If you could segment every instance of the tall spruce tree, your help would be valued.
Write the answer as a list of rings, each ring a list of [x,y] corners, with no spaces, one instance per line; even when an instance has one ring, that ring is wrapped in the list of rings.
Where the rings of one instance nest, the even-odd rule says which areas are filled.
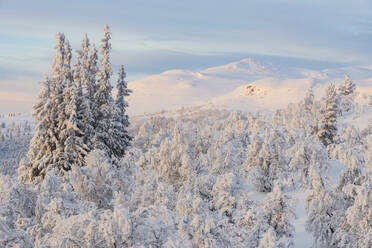
[[[91,71],[90,67],[89,40],[87,35],[85,33],[82,45],[82,49],[79,53],[79,59],[78,59],[81,63],[78,75],[78,79],[81,83],[81,87],[76,80],[77,84],[78,95],[77,102],[78,107],[77,111],[78,119],[80,120],[81,126],[79,127],[84,133],[83,141],[90,151],[93,149],[92,142],[94,136],[93,119],[93,110],[92,112],[94,101],[93,97],[96,88],[95,83],[95,77],[96,71]],[[91,74],[95,75],[93,78]]]
[[[72,56],[71,52],[71,48],[68,41],[66,41],[65,46],[65,51],[66,51],[64,72],[66,83],[63,93],[64,97],[64,101],[65,111],[66,118],[61,129],[60,138],[63,142],[64,148],[64,158],[61,164],[64,170],[70,170],[73,163],[80,166],[84,166],[84,158],[86,155],[88,150],[87,146],[83,142],[82,138],[84,133],[81,127],[84,127],[84,123],[82,123],[82,119],[78,118],[78,103],[82,101],[79,98],[79,92],[77,88],[73,79],[73,74],[70,65]]]
[[[334,143],[337,132],[337,117],[339,109],[338,105],[339,101],[337,93],[333,83],[327,87],[326,91],[326,95],[323,100],[322,119],[321,127],[318,132],[318,137],[321,142],[326,146],[330,145],[330,144]]]
[[[127,147],[130,145],[132,138],[128,133],[127,129],[129,125],[128,115],[126,115],[126,108],[128,107],[128,103],[125,99],[132,91],[128,89],[127,84],[125,80],[126,75],[124,70],[124,66],[122,65],[119,71],[119,75],[117,83],[117,97],[115,103],[115,109],[113,123],[113,135],[117,138],[113,140],[114,142],[112,149],[115,156],[119,158],[123,156]]]
[[[90,100],[94,105],[94,101],[95,97],[94,97],[98,87],[96,78],[98,73],[98,68],[97,64],[98,58],[98,52],[95,46],[95,44],[92,44],[91,50],[90,53],[89,60],[87,63],[88,72],[89,80],[87,83],[88,95]],[[94,112],[94,107],[92,107],[92,111]]]
[[[57,148],[54,154],[54,158],[56,166],[61,170],[65,170],[66,171],[70,169],[70,165],[67,161],[68,159],[65,153],[65,141],[67,137],[67,121],[69,118],[67,110],[70,98],[70,94],[69,89],[72,88],[73,78],[71,67],[71,60],[72,56],[71,49],[69,42],[65,40],[64,45],[64,54],[62,68],[58,77],[57,87],[57,92],[58,108],[57,117],[56,121],[58,142],[57,143]]]
[[[75,83],[76,87],[76,94],[80,97],[84,96],[83,95],[83,88],[82,84],[81,75],[80,77],[82,67],[81,62],[81,56],[79,56],[75,65],[74,66],[73,75],[73,79]]]
[[[39,96],[39,102],[33,107],[33,116],[37,122],[36,131],[31,141],[29,151],[27,155],[29,163],[20,166],[19,171],[20,177],[24,180],[30,181],[39,176],[44,176],[49,167],[55,167],[63,156],[63,143],[59,137],[60,131],[64,118],[63,91],[65,83],[64,76],[65,54],[65,39],[64,34],[58,33],[56,37],[57,41],[57,45],[55,47],[57,53],[54,58],[52,69],[52,79],[45,79],[42,90]]]
[[[112,95],[112,87],[110,83],[110,78],[112,74],[110,59],[110,55],[111,45],[110,41],[111,37],[111,34],[108,26],[106,26],[104,30],[104,36],[101,41],[100,52],[102,56],[101,61],[101,69],[98,74],[98,80],[97,89],[94,95],[94,106],[95,110],[94,123],[95,130],[94,143],[94,148],[104,151],[110,158],[113,153],[110,147],[114,142],[112,132],[113,115],[114,107],[114,101]]]
[[[52,70],[52,78],[55,88],[54,93],[52,96],[53,108],[52,115],[52,120],[54,120],[55,133],[56,139],[56,148],[53,152],[53,165],[60,169],[64,169],[66,170],[69,168],[64,168],[65,164],[64,144],[63,131],[65,126],[64,123],[67,117],[65,110],[65,105],[64,92],[67,85],[71,79],[71,70],[70,65],[71,57],[71,53],[69,44],[66,45],[64,34],[61,34],[60,37],[61,42],[58,42],[56,46],[57,52],[54,64]],[[67,47],[68,51],[65,51]]]

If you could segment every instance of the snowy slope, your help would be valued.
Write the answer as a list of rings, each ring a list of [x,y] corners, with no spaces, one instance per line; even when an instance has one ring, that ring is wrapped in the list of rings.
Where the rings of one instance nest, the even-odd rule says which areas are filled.
[[[135,90],[129,100],[130,105],[129,113],[134,115],[178,108],[182,106],[190,106],[211,103],[235,109],[252,111],[259,110],[272,110],[284,107],[289,103],[295,103],[302,99],[309,87],[314,86],[315,95],[322,95],[325,85],[330,82],[342,82],[347,73],[356,83],[366,98],[372,94],[372,70],[363,68],[349,67],[318,70],[285,66],[278,64],[260,62],[252,59],[243,59],[243,60],[211,68],[197,72],[182,70],[173,70],[150,76],[138,81],[130,82],[128,87]]]

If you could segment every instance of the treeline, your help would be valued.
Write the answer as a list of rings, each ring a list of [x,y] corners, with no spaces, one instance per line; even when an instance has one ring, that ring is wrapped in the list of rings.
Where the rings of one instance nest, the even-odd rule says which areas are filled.
[[[5,174],[15,174],[19,163],[24,156],[27,152],[32,135],[32,131],[33,127],[28,121],[24,121],[19,123],[11,123],[7,125],[0,124],[0,173]]]
[[[19,116],[23,113],[10,113],[6,114],[0,114],[0,118],[11,117]]]

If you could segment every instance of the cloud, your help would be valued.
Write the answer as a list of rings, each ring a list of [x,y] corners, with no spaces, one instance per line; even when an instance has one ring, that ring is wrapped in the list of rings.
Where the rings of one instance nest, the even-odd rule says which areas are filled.
[[[54,53],[55,34],[60,31],[64,32],[74,48],[78,49],[86,31],[93,42],[98,43],[102,34],[103,25],[110,24],[113,34],[113,55],[112,60],[115,70],[121,64],[125,64],[129,80],[135,80],[150,74],[155,74],[172,69],[183,69],[198,70],[242,59],[253,55],[262,56],[272,59],[278,58],[282,60],[291,58],[309,64],[356,64],[370,65],[370,58],[372,54],[372,2],[367,0],[348,1],[344,0],[315,1],[295,0],[238,0],[230,2],[220,0],[188,1],[161,0],[155,1],[138,0],[134,1],[120,1],[110,0],[106,1],[90,0],[80,1],[66,0],[61,4],[54,1],[40,0],[0,1],[0,91],[15,89],[36,94],[30,86],[41,80],[45,73],[49,73]]]
[[[372,18],[371,3],[361,0],[351,1],[293,1],[289,0],[283,1],[236,1],[232,3],[224,1],[190,1],[186,2],[165,0],[157,1],[140,1],[135,2],[123,1],[81,1],[77,2],[67,1],[62,6],[50,1],[24,1],[22,10],[18,8],[19,3],[7,2],[3,7],[6,11],[0,18],[5,29],[14,30],[19,34],[31,34],[42,37],[51,37],[56,31],[65,31],[74,43],[79,43],[84,32],[88,32],[94,40],[98,40],[102,32],[101,28],[106,22],[112,26],[114,34],[113,38],[124,42],[129,49],[155,50],[160,49],[170,49],[183,52],[196,53],[206,52],[210,53],[223,52],[261,53],[261,54],[302,57],[316,59],[367,62],[372,49],[368,47],[372,38],[368,27]],[[74,8],[69,8],[73,2]]]

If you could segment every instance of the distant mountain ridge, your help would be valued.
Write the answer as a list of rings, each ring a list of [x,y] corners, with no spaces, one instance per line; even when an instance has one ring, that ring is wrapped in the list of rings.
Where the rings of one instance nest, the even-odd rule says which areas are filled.
[[[198,71],[178,70],[166,71],[157,75],[152,75],[140,80],[130,82],[128,87],[135,91],[129,98],[129,114],[135,115],[179,108],[183,106],[190,106],[210,104],[222,105],[229,108],[252,111],[261,110],[274,110],[285,106],[289,103],[295,103],[302,99],[309,87],[313,86],[317,96],[321,96],[326,84],[330,82],[342,82],[346,74],[350,75],[357,85],[362,94],[372,95],[372,69],[353,67],[343,67],[317,70],[298,67],[286,64],[266,62],[250,58]]]

